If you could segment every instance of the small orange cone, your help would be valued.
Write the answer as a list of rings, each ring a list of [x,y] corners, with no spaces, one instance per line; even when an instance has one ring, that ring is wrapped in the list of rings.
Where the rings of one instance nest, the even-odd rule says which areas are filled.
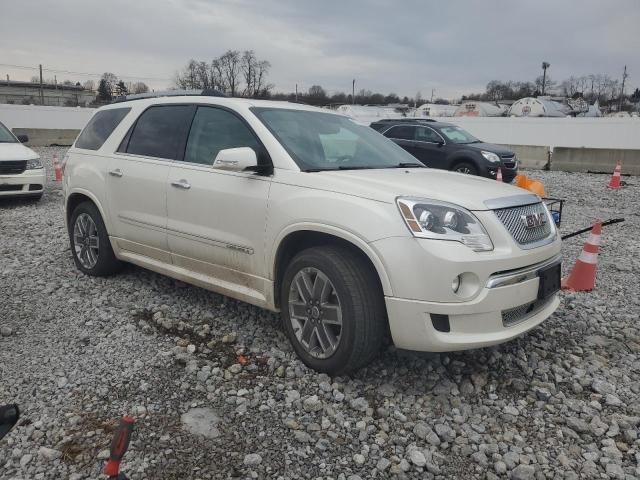
[[[501,169],[499,166],[497,172],[496,176],[496,180],[500,182],[503,182],[503,179]]]
[[[590,291],[594,289],[595,285],[597,265],[597,258],[599,247],[601,243],[601,221],[594,224],[590,235],[583,247],[583,249],[570,275],[562,280],[561,284],[562,290],[577,291]]]
[[[614,189],[618,189],[621,188],[621,165],[619,161],[618,161],[615,168],[611,179],[609,185],[608,183],[608,188]]]
[[[54,154],[53,159],[53,164],[55,176],[55,181],[57,182],[61,182],[62,180],[63,174],[62,167],[60,163],[56,154]]]

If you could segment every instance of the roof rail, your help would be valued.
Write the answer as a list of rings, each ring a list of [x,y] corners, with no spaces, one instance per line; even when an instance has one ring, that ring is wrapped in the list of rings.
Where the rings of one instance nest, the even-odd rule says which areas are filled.
[[[378,120],[373,123],[399,123],[432,122],[437,122],[437,120],[431,118],[409,117],[404,117],[396,119],[387,118]]]
[[[165,97],[182,96],[203,96],[222,97],[226,97],[227,95],[215,89],[200,89],[196,90],[168,90],[129,95],[116,97],[111,103],[118,103],[142,99]]]

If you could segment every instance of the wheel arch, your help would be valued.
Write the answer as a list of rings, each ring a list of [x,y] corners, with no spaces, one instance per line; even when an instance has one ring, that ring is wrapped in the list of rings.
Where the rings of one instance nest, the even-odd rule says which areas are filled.
[[[376,274],[381,290],[385,296],[392,295],[392,291],[390,281],[382,262],[374,250],[363,240],[351,233],[337,228],[325,225],[299,225],[283,231],[276,243],[277,246],[272,256],[272,277],[274,281],[274,303],[277,309],[280,304],[280,287],[287,265],[296,254],[305,249],[316,246],[337,245],[350,249],[367,261]]]
[[[108,233],[111,229],[110,228],[109,220],[101,204],[92,192],[81,189],[75,189],[68,194],[65,201],[65,222],[68,229],[71,217],[76,206],[85,201],[91,201],[99,211]]]

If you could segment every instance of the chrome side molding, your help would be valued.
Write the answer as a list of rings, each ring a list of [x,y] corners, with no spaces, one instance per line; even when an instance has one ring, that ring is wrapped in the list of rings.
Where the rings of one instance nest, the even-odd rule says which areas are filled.
[[[541,269],[561,263],[561,254],[559,254],[541,263],[519,269],[493,275],[489,277],[486,286],[488,288],[497,288],[517,284],[537,277],[538,273]]]

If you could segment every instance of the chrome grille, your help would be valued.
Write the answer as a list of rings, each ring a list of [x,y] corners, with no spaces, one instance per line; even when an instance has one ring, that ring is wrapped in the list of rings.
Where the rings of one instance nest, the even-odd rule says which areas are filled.
[[[523,321],[532,316],[545,307],[554,299],[553,295],[550,299],[538,300],[516,307],[502,311],[502,321],[504,326],[507,327],[513,326]]]
[[[546,209],[542,203],[507,208],[494,210],[495,213],[517,243],[521,246],[525,247],[531,244],[542,241],[550,237],[552,232],[551,220]],[[522,218],[524,216],[543,213],[547,221],[542,225],[528,228]]]

